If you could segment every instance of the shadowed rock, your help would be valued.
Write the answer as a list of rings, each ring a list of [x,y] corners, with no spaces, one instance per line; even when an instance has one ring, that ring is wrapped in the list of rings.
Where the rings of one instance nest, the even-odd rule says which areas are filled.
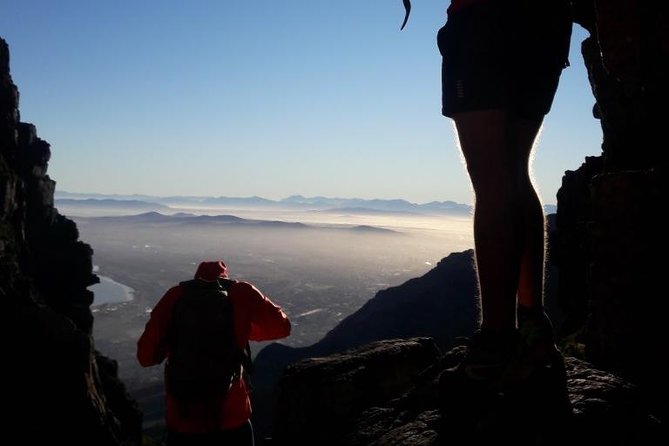
[[[450,254],[433,269],[421,277],[410,280],[401,285],[380,291],[360,309],[346,318],[326,335],[322,340],[311,346],[303,348],[292,348],[276,343],[265,348],[256,356],[256,366],[253,378],[254,390],[254,424],[261,437],[272,424],[270,403],[273,397],[274,385],[286,366],[306,358],[325,356],[376,341],[387,339],[422,337],[432,337],[440,348],[451,347],[455,337],[470,335],[475,329],[478,311],[475,300],[476,284],[472,258],[473,250]]]
[[[20,122],[18,104],[19,94],[9,73],[9,51],[5,41],[0,38],[0,291],[3,367],[8,387],[2,395],[6,408],[4,435],[25,444],[55,444],[111,446],[140,444],[142,416],[117,377],[118,371],[112,362],[95,353],[92,334],[93,318],[90,306],[94,294],[86,288],[99,279],[92,271],[92,248],[81,240],[75,223],[59,214],[53,200],[55,182],[46,174],[52,150],[47,142],[39,138],[34,125]]]
[[[574,21],[590,31],[591,35],[581,43],[581,51],[596,102],[596,117],[600,120],[603,133],[602,156],[589,159],[576,172],[567,172],[558,195],[557,227],[560,300],[565,303],[569,330],[578,334],[585,348],[586,358],[598,367],[612,371],[641,386],[663,407],[663,418],[667,420],[669,392],[666,377],[669,373],[669,336],[664,325],[669,307],[664,274],[666,249],[660,241],[666,238],[663,225],[667,186],[666,125],[669,115],[669,3],[628,0],[571,0],[575,7]]]
[[[289,368],[279,384],[279,396],[276,408],[278,424],[271,444],[312,445],[391,446],[486,445],[493,443],[522,445],[601,444],[632,445],[661,443],[669,438],[639,388],[617,376],[594,368],[586,362],[567,356],[563,369],[540,370],[524,382],[505,392],[495,392],[476,387],[459,378],[446,379],[441,371],[456,364],[465,351],[457,347],[442,356],[428,338],[379,342],[342,354],[302,361]]]

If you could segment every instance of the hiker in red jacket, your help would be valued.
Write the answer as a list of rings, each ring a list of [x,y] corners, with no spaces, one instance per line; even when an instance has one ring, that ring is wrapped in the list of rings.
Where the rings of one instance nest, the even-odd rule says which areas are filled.
[[[241,376],[234,379],[228,393],[217,401],[215,426],[212,426],[209,406],[203,404],[198,407],[189,406],[186,412],[183,406],[166,388],[166,423],[168,431],[168,446],[191,444],[215,444],[254,445],[253,432],[250,420],[252,411],[247,386]],[[229,281],[228,296],[232,304],[234,336],[240,349],[245,349],[250,341],[262,341],[283,338],[290,334],[291,326],[286,314],[275,304],[250,283],[239,281]],[[168,335],[173,308],[180,297],[185,296],[185,289],[182,283],[169,289],[154,308],[138,343],[137,357],[140,364],[145,367],[157,365],[170,357],[171,346],[168,341]],[[195,275],[195,280],[213,283],[228,278],[226,265],[221,261],[207,261],[200,264]]]

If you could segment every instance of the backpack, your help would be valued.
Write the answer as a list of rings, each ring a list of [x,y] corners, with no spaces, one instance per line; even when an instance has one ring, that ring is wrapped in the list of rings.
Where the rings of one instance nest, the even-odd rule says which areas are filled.
[[[235,339],[233,307],[227,291],[232,281],[224,280],[209,282],[196,279],[179,283],[183,288],[183,294],[175,302],[168,327],[167,340],[170,352],[165,371],[165,381],[168,392],[183,405],[195,403],[214,403],[226,394],[235,380],[241,378],[243,367],[249,374],[251,370],[250,350],[247,343],[246,350],[240,348]]]

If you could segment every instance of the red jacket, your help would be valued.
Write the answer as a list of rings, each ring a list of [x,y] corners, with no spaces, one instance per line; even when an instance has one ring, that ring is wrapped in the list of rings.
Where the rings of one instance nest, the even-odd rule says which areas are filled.
[[[251,284],[246,282],[234,282],[229,289],[229,296],[233,305],[236,338],[240,347],[244,348],[248,341],[262,341],[283,338],[290,334],[291,325],[285,313]],[[161,364],[170,354],[165,337],[173,305],[183,292],[182,287],[178,285],[168,290],[153,309],[144,331],[138,341],[137,357],[140,364],[145,367]],[[228,429],[240,426],[249,420],[251,415],[251,406],[247,388],[243,378],[235,382],[227,395],[219,401],[222,407],[219,428]],[[190,416],[187,420],[181,416],[177,402],[167,393],[166,398],[166,423],[169,430],[189,433],[206,432],[208,428],[204,421],[200,421],[193,411],[198,409],[190,409]],[[198,267],[195,278],[209,281],[227,277],[227,269],[223,261],[203,262]],[[203,415],[206,408],[202,407]]]

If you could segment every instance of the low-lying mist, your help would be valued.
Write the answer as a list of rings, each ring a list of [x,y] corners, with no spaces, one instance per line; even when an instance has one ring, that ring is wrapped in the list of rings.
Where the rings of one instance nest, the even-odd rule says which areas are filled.
[[[471,219],[461,217],[410,215],[354,215],[343,213],[307,212],[297,215],[275,211],[244,210],[233,213],[238,218],[199,214],[197,210],[190,210],[191,215],[146,214],[121,217],[79,217],[70,215],[77,223],[82,239],[94,248],[94,262],[99,268],[98,273],[134,289],[133,301],[95,306],[95,343],[99,350],[119,361],[120,373],[130,388],[136,389],[161,380],[161,368],[141,369],[134,359],[136,341],[148,319],[150,310],[167,289],[180,281],[192,278],[198,263],[204,260],[225,260],[232,278],[251,282],[286,311],[293,325],[292,336],[280,342],[293,346],[305,346],[316,342],[345,317],[357,310],[379,290],[400,284],[411,278],[421,276],[446,255],[472,247]],[[255,354],[265,345],[253,346]]]

